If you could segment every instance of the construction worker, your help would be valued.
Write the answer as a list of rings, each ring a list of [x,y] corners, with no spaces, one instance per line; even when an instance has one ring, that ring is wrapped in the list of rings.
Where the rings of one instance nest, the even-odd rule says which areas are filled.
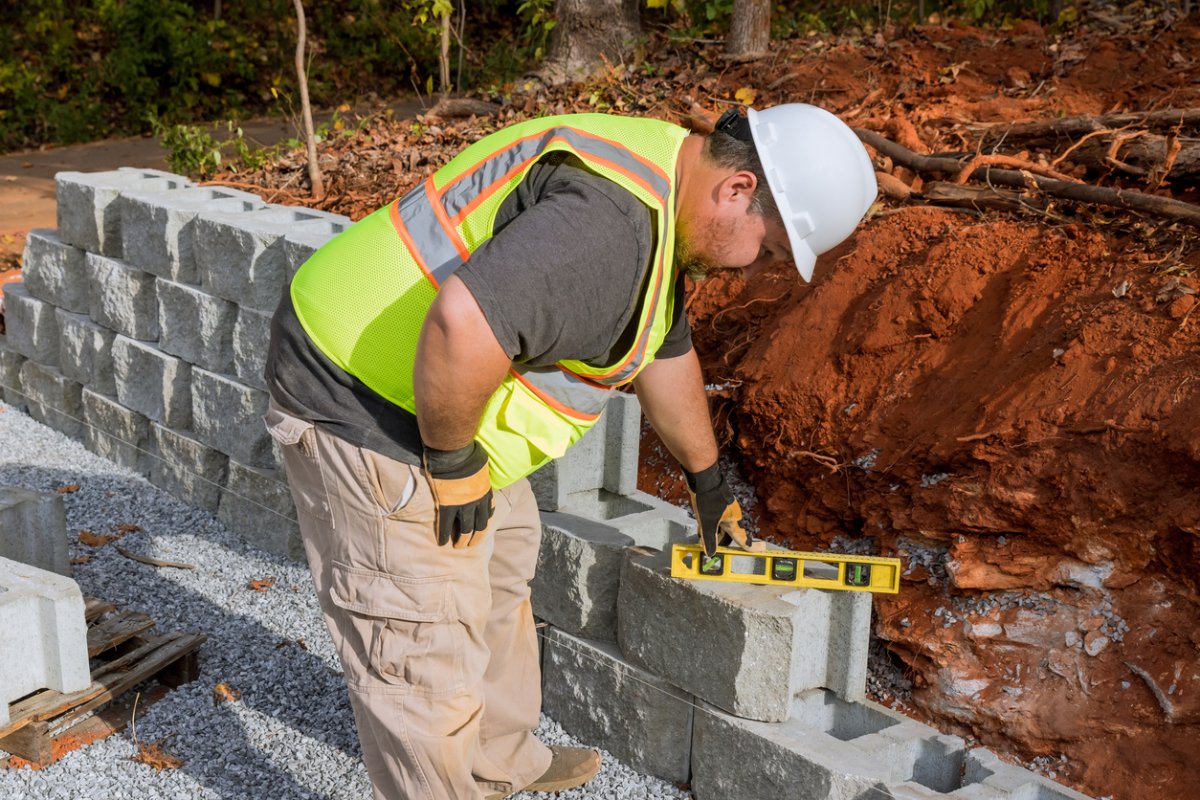
[[[597,751],[546,746],[534,737],[541,705],[538,647],[529,598],[540,538],[538,512],[526,476],[563,452],[593,425],[614,388],[632,382],[644,412],[685,471],[703,543],[709,552],[719,543],[752,544],[740,526],[741,512],[720,471],[700,368],[683,308],[683,274],[699,278],[717,269],[757,270],[790,260],[809,281],[817,256],[850,235],[876,195],[874,173],[864,149],[845,124],[816,107],[796,104],[723,116],[712,135],[699,136],[662,121],[591,114],[541,118],[514,125],[476,142],[414,190],[333,238],[298,271],[274,316],[267,371],[272,401],[266,424],[281,448],[318,597],[345,672],[374,797],[391,800],[501,798],[521,790],[554,791],[583,785],[600,769]]]

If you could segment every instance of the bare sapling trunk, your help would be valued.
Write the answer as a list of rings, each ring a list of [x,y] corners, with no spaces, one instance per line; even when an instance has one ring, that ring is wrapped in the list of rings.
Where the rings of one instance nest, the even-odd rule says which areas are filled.
[[[298,37],[295,57],[295,61],[300,93],[302,118],[308,159],[308,171],[314,200],[321,200],[324,196],[323,180],[317,159],[316,142],[309,97],[305,63],[306,33],[306,23],[302,0],[293,0],[297,18],[297,31]]]
[[[449,58],[451,34],[451,14],[449,10],[441,19],[441,36],[439,57],[440,77],[440,99],[447,99],[451,91],[450,68]]]
[[[730,34],[727,42],[726,51],[728,56],[735,59],[748,58],[764,54],[768,51],[770,39],[770,16],[771,0],[735,0],[733,10]]]

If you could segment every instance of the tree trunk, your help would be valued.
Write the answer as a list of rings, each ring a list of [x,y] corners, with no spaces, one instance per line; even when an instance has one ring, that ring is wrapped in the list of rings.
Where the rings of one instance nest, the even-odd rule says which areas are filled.
[[[552,84],[584,79],[607,63],[614,64],[622,63],[631,55],[641,34],[639,11],[639,0],[557,0],[555,12],[556,24],[552,32],[551,47],[548,59],[541,72],[542,79]]]
[[[315,136],[309,97],[305,65],[306,23],[302,0],[293,0],[297,18],[297,45],[295,55],[295,63],[299,86],[302,113],[308,160],[308,171],[310,179],[313,199],[318,201],[324,197],[323,179],[317,159]]]
[[[731,28],[726,49],[728,56],[734,59],[761,55],[768,51],[770,38],[770,20],[771,0],[735,0],[733,10]]]

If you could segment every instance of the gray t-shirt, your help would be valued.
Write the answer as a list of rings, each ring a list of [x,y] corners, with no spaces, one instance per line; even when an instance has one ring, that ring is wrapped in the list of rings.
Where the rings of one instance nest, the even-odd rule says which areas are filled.
[[[456,273],[474,296],[505,353],[516,362],[540,367],[569,358],[607,366],[627,353],[638,328],[635,314],[654,248],[654,223],[648,208],[622,187],[588,171],[573,156],[554,153],[542,159],[500,206],[493,237],[479,247]],[[328,360],[304,334],[286,291],[273,320],[266,375],[272,396],[284,408],[328,428],[334,435],[407,463],[420,464],[421,443],[414,415],[384,399]],[[661,359],[681,355],[691,350],[691,333],[684,310],[682,279],[675,284],[675,312],[670,331],[656,355]]]

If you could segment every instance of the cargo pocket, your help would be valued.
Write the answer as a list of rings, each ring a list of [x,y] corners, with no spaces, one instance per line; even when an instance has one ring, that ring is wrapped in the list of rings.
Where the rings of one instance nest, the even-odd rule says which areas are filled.
[[[381,513],[390,519],[397,520],[413,519],[413,512],[420,512],[419,504],[414,504],[417,487],[417,471],[415,467],[383,456],[365,448],[358,448],[362,460],[366,486]],[[428,517],[432,522],[432,513]]]
[[[354,628],[363,639],[359,644],[376,679],[390,686],[421,696],[446,696],[465,692],[463,661],[465,631],[458,617],[451,591],[451,576],[411,578],[358,568],[334,561],[332,567],[331,600],[340,608],[358,617]]]
[[[271,403],[263,420],[269,434],[279,445],[283,453],[288,482],[298,512],[332,525],[333,521],[321,460],[317,451],[315,427],[312,423],[284,412]]]

